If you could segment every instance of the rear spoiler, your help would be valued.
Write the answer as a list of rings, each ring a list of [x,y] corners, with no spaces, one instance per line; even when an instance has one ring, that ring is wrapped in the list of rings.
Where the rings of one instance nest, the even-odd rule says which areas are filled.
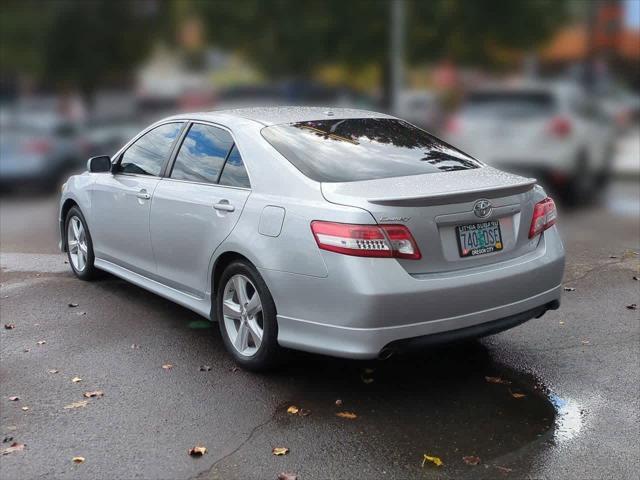
[[[536,183],[536,179],[522,177],[503,172],[490,167],[484,167],[477,169],[427,174],[411,176],[342,183],[322,183],[322,194],[330,201],[338,203],[352,204],[355,199],[373,204],[393,206],[425,206],[446,203],[460,203],[485,198],[493,198],[519,194],[531,190]]]

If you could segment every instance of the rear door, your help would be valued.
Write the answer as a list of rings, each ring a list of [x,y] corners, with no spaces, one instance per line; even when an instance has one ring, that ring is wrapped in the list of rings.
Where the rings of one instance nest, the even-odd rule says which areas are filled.
[[[162,124],[146,133],[134,142],[121,154],[115,167],[115,173],[98,175],[92,191],[92,235],[96,256],[148,277],[153,277],[156,270],[149,232],[149,215],[154,192],[160,180],[161,173],[170,156],[174,144],[184,126],[184,122]]]
[[[184,137],[169,171],[156,188],[152,205],[150,227],[154,253],[158,268],[158,274],[162,282],[186,293],[202,298],[209,284],[208,273],[209,262],[215,250],[231,232],[239,218],[250,192],[250,183],[240,152],[228,130],[223,127],[200,123],[193,123]]]

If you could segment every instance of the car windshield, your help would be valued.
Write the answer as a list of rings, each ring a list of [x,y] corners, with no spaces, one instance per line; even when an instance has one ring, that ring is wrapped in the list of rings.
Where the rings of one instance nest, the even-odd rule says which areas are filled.
[[[465,103],[464,108],[466,113],[483,115],[506,116],[522,116],[545,115],[552,111],[554,104],[552,96],[546,92],[508,92],[477,92],[470,95]]]
[[[318,182],[345,182],[388,178],[477,168],[483,165],[469,156],[422,130],[402,120],[382,118],[356,118],[307,121],[266,127],[262,131],[263,137],[277,150],[305,175]]]

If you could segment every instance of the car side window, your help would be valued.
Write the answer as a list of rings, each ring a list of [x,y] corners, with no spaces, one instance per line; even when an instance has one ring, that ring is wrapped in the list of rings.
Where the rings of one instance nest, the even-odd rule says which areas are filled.
[[[230,149],[233,145],[233,139],[227,131],[210,125],[193,124],[183,142],[177,156],[170,176],[174,179],[208,183],[216,183]]]
[[[174,142],[180,133],[183,123],[168,123],[157,127],[146,133],[132,144],[122,155],[118,170],[120,172],[156,176],[160,175],[164,162],[169,156]]]
[[[248,175],[241,156],[235,144],[234,145],[225,164],[218,184],[223,185],[250,188],[250,184]]]

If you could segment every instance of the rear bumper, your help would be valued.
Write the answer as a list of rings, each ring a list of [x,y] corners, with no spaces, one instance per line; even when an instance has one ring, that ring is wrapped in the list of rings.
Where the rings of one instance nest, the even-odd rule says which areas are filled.
[[[496,326],[473,327],[522,314],[531,318],[558,304],[561,294],[561,282],[564,269],[564,251],[556,228],[545,231],[536,250],[521,258],[481,267],[454,272],[415,276],[409,275],[395,260],[367,259],[332,254],[325,257],[329,274],[325,279],[268,270],[260,270],[274,298],[278,312],[279,343],[285,347],[349,358],[375,358],[388,345],[398,341],[472,328],[465,333],[488,334]],[[506,319],[501,325],[510,325]]]

